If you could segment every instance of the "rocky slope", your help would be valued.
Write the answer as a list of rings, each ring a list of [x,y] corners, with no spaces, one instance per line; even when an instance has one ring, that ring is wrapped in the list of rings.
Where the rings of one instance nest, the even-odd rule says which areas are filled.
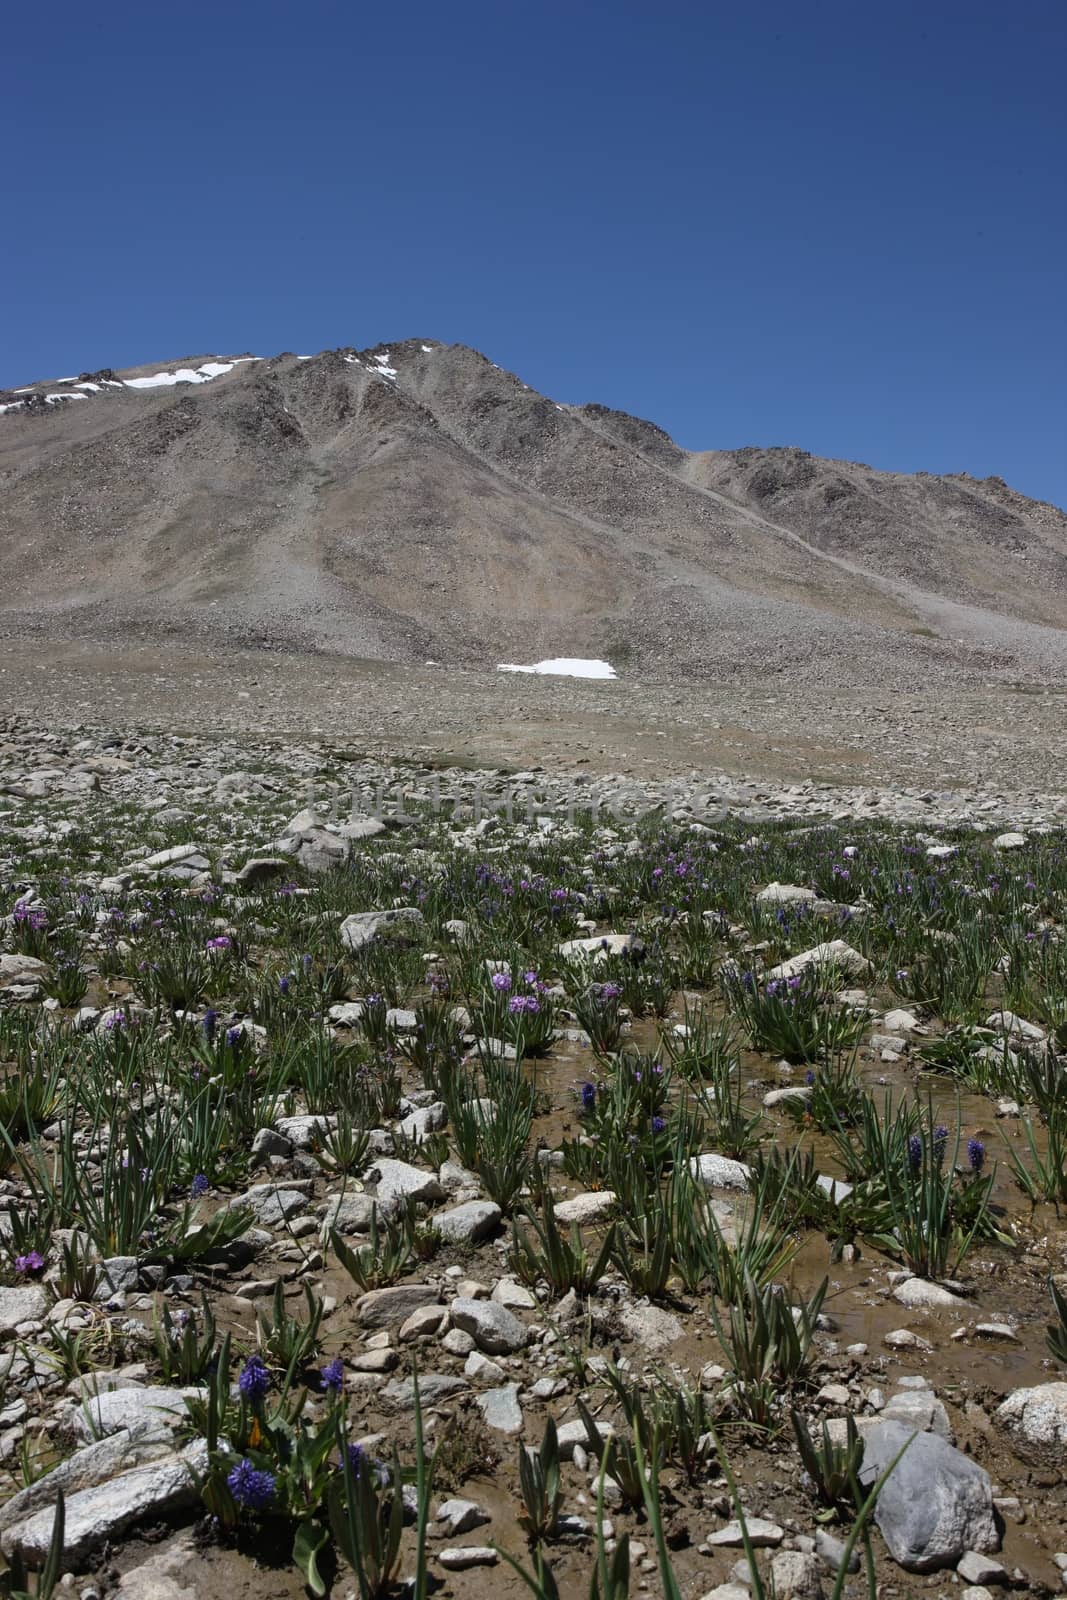
[[[267,359],[194,357],[164,368],[89,374],[0,393],[0,543],[4,632],[247,645],[378,659],[484,665],[549,656],[606,656],[624,675],[676,679],[786,672],[819,682],[949,680],[983,669],[1049,678],[1067,665],[1067,516],[991,480],[889,474],[788,449],[685,453],[654,425],[596,405],[557,405],[468,348],[415,340],[386,347]]]

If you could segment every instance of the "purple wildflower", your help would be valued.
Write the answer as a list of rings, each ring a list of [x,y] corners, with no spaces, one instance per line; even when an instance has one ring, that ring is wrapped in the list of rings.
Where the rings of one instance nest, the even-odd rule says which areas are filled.
[[[596,1101],[596,1088],[593,1083],[587,1081],[582,1085],[581,1092],[581,1100],[583,1112],[591,1112],[595,1109]]]
[[[206,1175],[202,1173],[198,1173],[193,1177],[190,1191],[193,1199],[199,1199],[205,1196],[208,1192],[210,1188],[210,1183]]]
[[[917,1134],[913,1134],[908,1141],[908,1158],[911,1169],[917,1172],[922,1165],[923,1153],[923,1143],[921,1137]]]
[[[276,1479],[269,1471],[257,1469],[248,1458],[244,1458],[227,1475],[227,1484],[234,1499],[239,1506],[255,1511],[265,1509],[274,1496]]]
[[[666,1120],[661,1116],[657,1115],[652,1117],[651,1122],[651,1130],[654,1135],[658,1135],[665,1130],[667,1125]]]
[[[248,1358],[239,1376],[238,1383],[239,1390],[243,1398],[254,1403],[260,1401],[266,1394],[270,1386],[270,1375],[268,1369],[260,1356],[255,1354]]]
[[[491,980],[491,985],[497,993],[504,994],[511,990],[511,978],[509,973],[503,972],[497,972],[492,975]]]
[[[324,1391],[336,1395],[342,1392],[344,1384],[344,1361],[340,1358],[336,1358],[323,1367],[321,1374],[321,1386]]]
[[[37,1250],[32,1250],[27,1253],[16,1258],[15,1263],[16,1271],[22,1275],[31,1275],[41,1271],[45,1265],[44,1257]]]
[[[980,1173],[984,1164],[986,1151],[984,1143],[976,1137],[972,1137],[968,1142],[967,1151],[970,1168],[976,1174]]]

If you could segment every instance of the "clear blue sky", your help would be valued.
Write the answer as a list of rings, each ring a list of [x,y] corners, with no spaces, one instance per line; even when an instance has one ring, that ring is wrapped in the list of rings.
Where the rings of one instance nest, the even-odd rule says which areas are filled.
[[[1067,8],[1063,0],[729,0],[413,0],[97,0],[6,8],[0,84],[3,124],[0,385],[198,353],[308,351],[422,335],[471,344],[558,400],[604,402],[656,420],[689,448],[785,443],[894,469],[998,473],[1026,492],[1067,505],[1067,208],[1065,204]]]

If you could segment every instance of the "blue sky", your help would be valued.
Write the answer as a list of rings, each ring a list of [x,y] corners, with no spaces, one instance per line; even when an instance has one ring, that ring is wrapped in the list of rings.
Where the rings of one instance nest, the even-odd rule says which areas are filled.
[[[471,344],[558,400],[604,402],[656,420],[689,448],[785,443],[890,469],[998,473],[1023,491],[1067,505],[1066,100],[1062,92],[1067,10],[1061,0],[893,0],[892,4],[710,0],[461,0],[370,5],[351,0],[183,0],[183,4],[55,1],[7,9],[0,83],[5,128],[0,385],[194,354],[307,352],[421,335]]]

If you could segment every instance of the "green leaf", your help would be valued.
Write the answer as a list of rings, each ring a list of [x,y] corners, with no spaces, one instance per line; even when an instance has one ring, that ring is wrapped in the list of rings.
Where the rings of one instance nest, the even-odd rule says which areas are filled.
[[[299,1524],[296,1531],[293,1549],[293,1560],[303,1575],[308,1587],[317,1600],[326,1595],[326,1584],[318,1569],[318,1556],[328,1541],[328,1532],[325,1526],[314,1518],[307,1518]]]

